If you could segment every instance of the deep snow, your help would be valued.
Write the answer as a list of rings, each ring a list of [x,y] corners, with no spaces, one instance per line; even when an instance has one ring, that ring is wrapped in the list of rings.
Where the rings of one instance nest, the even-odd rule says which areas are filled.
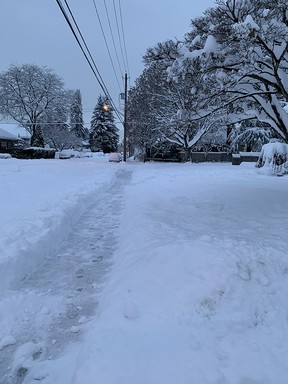
[[[1,208],[0,305],[0,361],[2,384],[30,384],[38,382],[45,384],[149,384],[287,384],[288,323],[287,288],[288,270],[287,251],[288,203],[287,196],[288,178],[264,175],[251,164],[172,164],[144,163],[110,164],[105,156],[90,159],[19,161],[14,159],[0,159],[1,188],[0,193]]]

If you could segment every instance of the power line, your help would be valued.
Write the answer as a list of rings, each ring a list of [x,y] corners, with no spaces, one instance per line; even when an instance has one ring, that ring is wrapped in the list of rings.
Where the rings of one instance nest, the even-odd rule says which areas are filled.
[[[61,2],[61,0],[56,0],[57,3],[60,9],[70,28],[79,46],[87,61],[97,80],[102,90],[106,93],[106,91],[92,65],[91,64],[89,59],[81,44],[81,43],[74,29],[64,8]]]
[[[93,63],[98,75],[101,80],[103,87],[101,85],[101,87],[105,94],[105,96],[109,96],[110,97],[108,90],[102,77],[93,58],[89,49],[82,34],[75,18],[68,4],[67,0],[64,0],[65,3],[71,16],[76,27],[82,40],[92,62]]]
[[[69,126],[68,120],[64,122],[41,122],[38,124],[42,126],[47,125],[53,125],[51,126],[58,125],[65,125]],[[27,122],[19,122],[15,123],[7,122],[0,122],[0,125],[11,125],[15,126],[15,124],[19,124],[20,127],[24,127],[24,129],[26,124],[27,126]],[[121,120],[117,121],[114,121],[115,124],[123,124],[123,121]],[[91,122],[83,122],[83,125],[90,125]]]
[[[123,50],[121,39],[119,26],[117,14],[115,3],[115,0],[113,0],[113,5],[115,17],[117,30],[118,37],[120,49],[121,54],[125,71],[126,73],[127,71],[126,64],[125,62]]]
[[[121,6],[121,4],[120,0],[119,1],[119,8],[120,16],[121,26],[123,41],[125,54],[126,62],[128,73],[128,74],[130,73],[128,61],[128,57],[127,53],[126,42],[124,30],[123,21]]]
[[[115,76],[117,83],[119,87],[120,92],[121,92],[121,88],[120,83],[117,76],[116,70],[114,64],[108,44],[103,27],[95,1],[96,0],[93,0],[94,7],[97,15],[98,21],[99,22],[102,33],[105,43],[112,66]]]
[[[113,44],[114,49],[118,64],[120,71],[123,77],[123,73],[124,73],[121,66],[118,53],[115,42],[113,31],[111,25],[109,14],[107,7],[106,0],[104,0],[104,4],[107,18],[110,32]]]
[[[111,106],[113,106],[115,112],[118,118],[121,120],[120,114],[116,107],[102,78],[95,62],[87,45],[78,25],[68,4],[66,0],[64,1],[69,12],[76,27],[81,38],[88,53],[88,56],[83,48],[81,43],[68,16],[65,9],[62,4],[60,0],[56,0],[57,3],[62,13],[72,32],[75,38],[91,69],[97,81],[108,100],[110,100]],[[92,60],[93,66],[91,63]]]

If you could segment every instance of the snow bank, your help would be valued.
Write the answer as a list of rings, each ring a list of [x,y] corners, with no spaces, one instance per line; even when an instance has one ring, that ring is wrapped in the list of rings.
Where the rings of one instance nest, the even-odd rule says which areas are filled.
[[[92,159],[46,160],[19,160],[13,159],[2,161],[0,165],[0,174],[2,182],[0,191],[1,213],[0,266],[0,290],[17,286],[21,280],[27,276],[50,254],[55,250],[71,227],[87,207],[98,195],[103,192],[113,177],[115,170],[111,167],[106,167],[107,157],[101,157]]]

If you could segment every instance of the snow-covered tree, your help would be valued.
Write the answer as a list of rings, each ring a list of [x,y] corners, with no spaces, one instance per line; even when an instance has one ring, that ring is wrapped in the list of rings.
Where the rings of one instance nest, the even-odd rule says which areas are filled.
[[[64,149],[77,148],[79,145],[79,138],[76,137],[74,133],[69,130],[68,124],[59,123],[56,125],[47,125],[43,127],[44,142],[52,148],[55,148],[58,152]]]
[[[75,148],[79,148],[82,144],[82,140],[78,137],[77,137],[73,131],[71,131],[68,123],[68,119],[70,110],[70,103],[66,103],[61,105],[55,106],[54,110],[47,110],[45,114],[41,119],[40,124],[44,139],[44,143],[49,146],[54,148],[59,151],[64,149]],[[71,99],[74,93],[70,92]]]
[[[159,139],[162,135],[159,129],[160,122],[159,117],[164,115],[164,113],[169,107],[166,95],[168,91],[167,75],[166,75],[162,65],[158,63],[154,63],[146,67],[142,74],[136,81],[134,87],[130,89],[128,99],[128,123],[127,136],[129,144],[134,148],[136,148],[142,152],[148,151]]]
[[[152,48],[148,49],[144,59],[146,64],[146,68],[137,82],[131,100],[129,95],[129,107],[138,113],[138,121],[152,121],[154,124],[153,128],[154,134],[149,136],[158,142],[159,138],[163,139],[182,148],[186,153],[188,158],[191,151],[199,141],[216,123],[219,127],[222,116],[218,113],[214,114],[213,118],[208,114],[209,107],[212,113],[213,107],[209,105],[209,88],[205,87],[201,73],[201,63],[197,56],[191,56],[189,50],[182,44],[178,42],[169,41]],[[147,142],[147,138],[142,140]],[[144,129],[142,133],[146,133]]]
[[[92,116],[89,140],[90,146],[92,151],[102,151],[105,153],[115,152],[117,150],[118,144],[119,139],[118,130],[115,124],[113,112],[108,100],[108,99],[100,95],[98,99]]]
[[[288,141],[288,116],[283,107],[287,101],[288,93],[287,80],[288,40],[287,1],[279,0],[218,0],[216,8],[206,11],[203,17],[192,21],[192,31],[187,36],[187,46],[192,54],[200,57],[202,64],[202,71],[215,87],[217,97],[221,94],[224,102],[241,106],[239,112],[244,116],[256,117],[259,121],[268,123],[284,141]],[[214,39],[214,47],[208,55],[205,50],[206,44]]]
[[[25,64],[21,66],[12,65],[8,70],[0,75],[0,111],[1,115],[10,117],[21,124],[26,127],[31,134],[31,144],[34,146],[44,146],[44,140],[41,125],[47,116],[49,111],[52,116],[54,110],[69,103],[69,92],[65,90],[63,81],[50,69],[46,67],[40,67],[36,65]]]
[[[288,5],[286,0],[217,0],[215,7],[204,12],[203,16],[192,20],[192,27],[183,42],[167,41],[147,50],[144,60],[146,66],[144,83],[142,77],[133,90],[133,102],[129,103],[136,124],[133,128],[134,140],[136,135],[148,133],[142,123],[148,120],[148,126],[170,140],[183,146],[187,151],[199,140],[206,135],[215,132],[219,133],[219,126],[225,133],[233,124],[257,119],[258,123],[253,127],[242,123],[241,128],[247,127],[247,133],[241,132],[241,138],[248,144],[257,141],[259,145],[266,140],[266,130],[261,129],[268,126],[274,130],[273,136],[279,137],[288,143],[288,116],[287,112],[288,94]],[[213,115],[217,116],[216,129],[213,123]],[[136,125],[138,119],[138,126],[144,128],[139,130]],[[145,142],[144,136],[140,141]],[[137,113],[137,108],[142,110]]]
[[[270,129],[262,123],[259,124],[256,119],[253,120],[234,124],[231,129],[228,139],[230,145],[233,152],[237,152],[239,150],[251,152],[252,151],[260,151],[263,145],[269,142],[271,135],[271,129]]]
[[[78,88],[74,93],[72,100],[71,108],[70,113],[70,127],[71,131],[75,134],[75,136],[83,140],[87,139],[89,134],[89,133],[88,129],[84,127],[83,114],[83,113],[81,92]]]
[[[44,138],[44,143],[48,145],[52,148],[54,148],[58,151],[65,149],[75,148],[79,148],[81,145],[81,139],[77,137],[74,132],[69,129],[68,123],[64,123],[65,119],[63,118],[61,113],[58,114],[58,119],[56,119],[54,115],[54,119],[50,118],[50,122],[47,124],[45,123],[41,125]]]

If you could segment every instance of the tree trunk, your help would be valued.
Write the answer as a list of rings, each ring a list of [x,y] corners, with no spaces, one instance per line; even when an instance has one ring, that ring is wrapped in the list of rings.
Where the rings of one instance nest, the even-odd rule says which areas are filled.
[[[44,139],[41,128],[39,125],[35,124],[33,124],[32,129],[31,146],[36,147],[44,147]]]
[[[185,154],[185,161],[192,161],[191,152],[192,152],[192,148],[190,147],[186,147],[184,148]]]

